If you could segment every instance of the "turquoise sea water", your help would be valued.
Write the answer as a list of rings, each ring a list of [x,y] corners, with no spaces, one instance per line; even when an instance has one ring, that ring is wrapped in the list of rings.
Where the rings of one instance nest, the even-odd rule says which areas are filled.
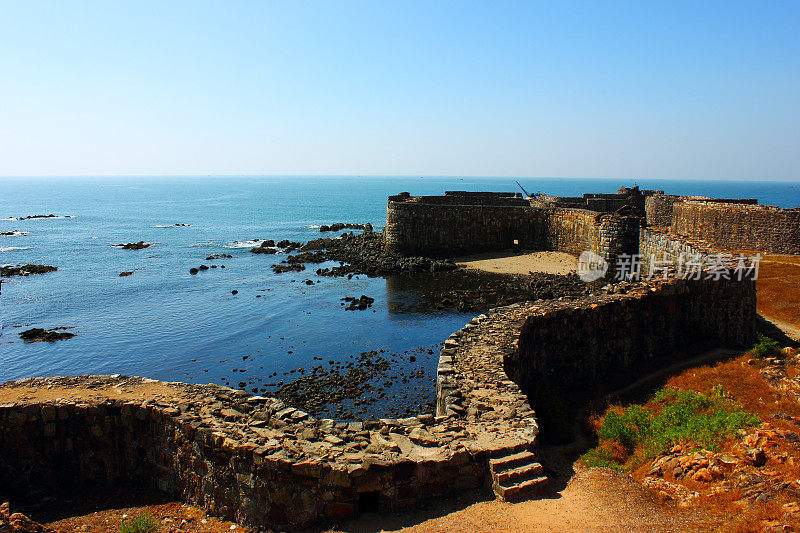
[[[336,222],[371,222],[377,231],[385,225],[386,196],[407,190],[413,194],[440,194],[447,190],[517,190],[512,178],[361,177],[127,178],[0,178],[0,232],[18,230],[28,235],[0,236],[0,264],[34,263],[58,266],[56,273],[3,280],[0,302],[0,382],[30,376],[93,373],[122,373],[176,381],[230,383],[248,382],[248,388],[276,381],[271,375],[329,360],[342,361],[369,349],[398,353],[420,346],[433,348],[433,355],[419,355],[414,363],[401,356],[396,365],[427,371],[407,385],[396,383],[388,387],[388,399],[375,405],[373,415],[387,413],[406,393],[418,402],[432,399],[437,345],[473,315],[453,312],[400,312],[395,304],[415,299],[414,294],[383,278],[319,278],[310,269],[300,273],[274,274],[268,267],[286,256],[252,255],[249,244],[234,244],[255,239],[286,239],[304,241],[319,237],[318,225]],[[702,194],[720,197],[758,197],[760,202],[788,207],[800,206],[800,183],[648,181],[640,180],[638,186],[679,194]],[[631,181],[608,180],[519,179],[527,191],[576,196],[585,192],[612,192]],[[77,337],[56,343],[22,343],[16,334],[29,327],[70,327]],[[376,298],[372,310],[344,311],[339,298],[363,294]],[[120,250],[111,245],[144,240],[155,245],[139,251]],[[11,218],[51,213],[72,218],[17,220]],[[190,275],[189,268],[214,263],[227,266]],[[213,253],[231,253],[231,259],[205,261]],[[300,283],[308,278],[320,283],[311,286]],[[120,271],[134,271],[130,277],[119,277]]]

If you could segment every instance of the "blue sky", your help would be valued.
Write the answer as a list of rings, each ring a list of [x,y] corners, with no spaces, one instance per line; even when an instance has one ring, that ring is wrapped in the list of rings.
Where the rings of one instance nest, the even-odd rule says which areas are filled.
[[[800,2],[693,2],[319,1],[139,1],[132,2],[0,1],[0,175],[191,174],[366,174],[800,180]]]

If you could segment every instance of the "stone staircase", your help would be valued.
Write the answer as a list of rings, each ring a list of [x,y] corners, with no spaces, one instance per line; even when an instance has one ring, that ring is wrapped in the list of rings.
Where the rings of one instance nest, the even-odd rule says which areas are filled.
[[[542,465],[536,461],[536,456],[529,451],[523,450],[496,457],[490,458],[489,462],[492,479],[492,488],[494,492],[500,499],[508,501],[520,501],[541,492],[546,485],[548,480],[543,474]]]

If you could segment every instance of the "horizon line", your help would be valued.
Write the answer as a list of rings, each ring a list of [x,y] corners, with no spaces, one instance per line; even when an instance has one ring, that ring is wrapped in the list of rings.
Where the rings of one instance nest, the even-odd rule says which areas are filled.
[[[382,178],[410,178],[423,179],[434,178],[457,179],[511,179],[526,180],[537,179],[598,180],[643,181],[690,181],[694,182],[715,181],[741,182],[782,183],[800,183],[800,178],[794,179],[728,178],[679,178],[657,177],[624,177],[602,176],[534,176],[512,175],[460,175],[438,174],[387,174],[311,173],[286,174],[272,173],[173,173],[145,173],[87,174],[32,174],[0,175],[0,179],[57,178],[214,178],[257,178],[261,177],[278,178],[341,178],[345,177]]]

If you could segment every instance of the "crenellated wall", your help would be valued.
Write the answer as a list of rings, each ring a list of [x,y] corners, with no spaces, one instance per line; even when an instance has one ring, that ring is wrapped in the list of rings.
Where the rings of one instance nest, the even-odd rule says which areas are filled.
[[[782,209],[772,206],[711,202],[704,201],[683,201],[674,204],[671,231],[676,234],[685,237],[704,240],[712,247],[730,250],[756,250],[773,253],[800,254],[800,208],[790,209]]]

